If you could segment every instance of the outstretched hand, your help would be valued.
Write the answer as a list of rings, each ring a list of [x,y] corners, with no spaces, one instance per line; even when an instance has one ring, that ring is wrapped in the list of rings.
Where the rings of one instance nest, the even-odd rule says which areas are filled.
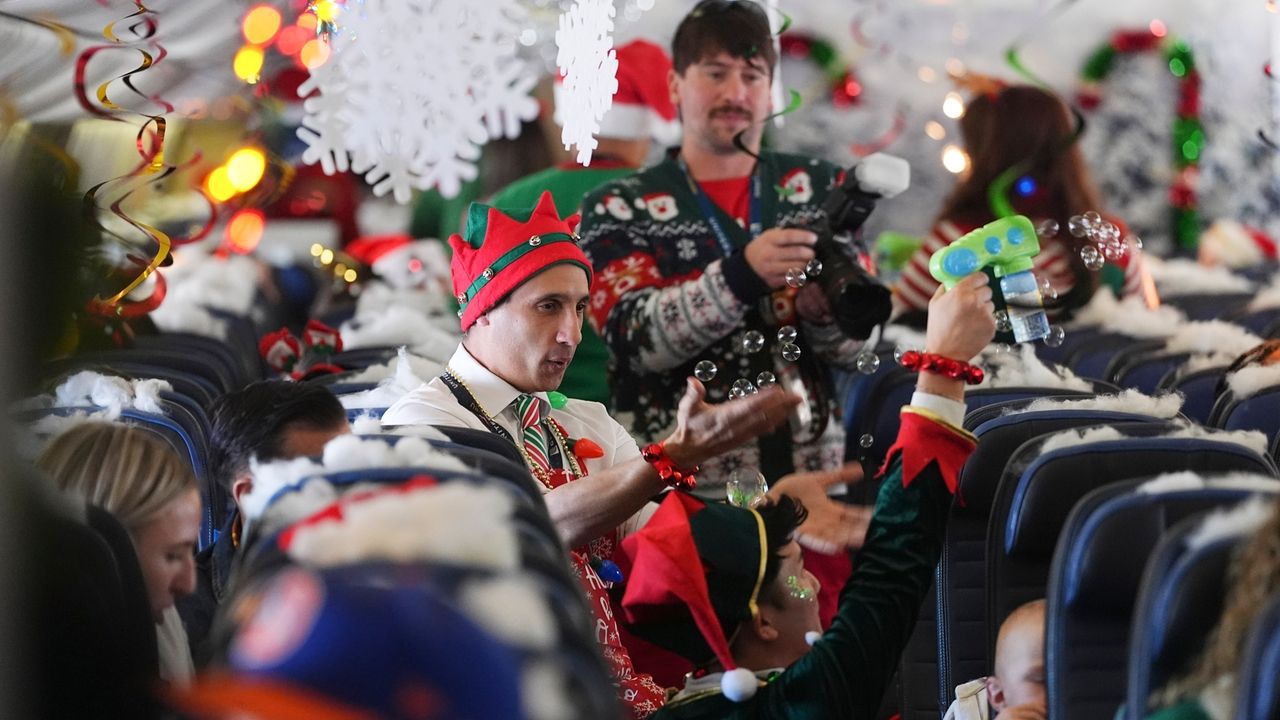
[[[757,393],[743,398],[713,405],[705,401],[706,389],[699,380],[689,377],[686,390],[677,408],[677,428],[665,442],[667,454],[680,466],[691,467],[717,455],[736,448],[748,441],[771,431],[787,419],[790,413],[802,400],[799,396],[785,392],[776,386],[763,389]]]
[[[863,468],[857,461],[833,470],[795,473],[784,476],[769,491],[766,497],[775,500],[784,495],[800,502],[808,512],[807,519],[795,531],[795,538],[802,546],[823,554],[835,554],[842,551],[861,548],[872,516],[872,508],[839,502],[828,495],[827,490],[837,483],[853,484],[863,480]]]

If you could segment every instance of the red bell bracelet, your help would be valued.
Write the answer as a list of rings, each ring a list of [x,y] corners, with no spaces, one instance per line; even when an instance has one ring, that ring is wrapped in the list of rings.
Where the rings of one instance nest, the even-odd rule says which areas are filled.
[[[643,459],[654,467],[665,484],[669,487],[687,491],[696,488],[696,473],[700,470],[700,466],[695,466],[691,469],[683,469],[678,467],[667,454],[665,448],[665,443],[651,443],[641,450]]]
[[[922,353],[918,351],[910,350],[902,353],[900,363],[903,367],[909,370],[939,374],[952,379],[961,380],[970,385],[976,385],[982,382],[984,378],[984,373],[982,369],[974,365],[933,353]]]

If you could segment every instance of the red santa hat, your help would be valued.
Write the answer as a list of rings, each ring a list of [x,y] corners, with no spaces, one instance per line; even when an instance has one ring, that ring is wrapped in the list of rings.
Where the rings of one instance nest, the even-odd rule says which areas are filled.
[[[385,255],[406,246],[413,241],[408,234],[391,234],[389,235],[362,236],[347,245],[345,251],[350,255],[367,266],[371,266]]]
[[[576,230],[579,214],[560,219],[550,192],[544,191],[533,210],[507,211],[479,203],[469,205],[465,235],[454,234],[448,240],[453,252],[451,268],[453,290],[458,303],[462,331],[467,331],[476,319],[529,279],[553,265],[569,262],[584,269],[589,285],[592,278],[591,264],[578,245]]]
[[[649,41],[637,39],[615,48],[618,62],[617,79],[618,87],[612,99],[612,104],[600,121],[599,137],[630,139],[652,138],[664,144],[676,144],[680,138],[680,128],[675,107],[671,99],[668,84],[668,73],[673,67],[671,59],[661,47]],[[556,119],[563,124],[560,113],[563,106],[561,77],[555,85]]]

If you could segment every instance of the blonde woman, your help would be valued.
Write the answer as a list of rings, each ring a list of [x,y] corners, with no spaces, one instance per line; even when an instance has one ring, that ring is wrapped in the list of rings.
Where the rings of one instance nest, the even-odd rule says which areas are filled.
[[[199,531],[201,506],[195,474],[163,440],[143,429],[119,424],[88,422],[71,429],[52,440],[36,462],[60,490],[110,512],[124,526],[132,540],[144,578],[157,633],[161,678],[184,685],[194,672],[186,637],[174,605],[174,599],[194,591],[194,550]]]
[[[1173,681],[1153,698],[1156,706],[1165,708],[1149,716],[1149,720],[1225,720],[1232,716],[1235,693],[1235,675],[1239,666],[1250,626],[1269,598],[1280,591],[1280,502],[1273,506],[1272,515],[1239,550],[1229,572],[1229,590],[1224,611],[1206,642],[1204,651],[1187,674]]]

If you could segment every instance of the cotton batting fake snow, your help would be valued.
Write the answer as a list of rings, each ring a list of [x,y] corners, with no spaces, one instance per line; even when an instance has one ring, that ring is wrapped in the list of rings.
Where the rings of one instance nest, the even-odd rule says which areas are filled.
[[[1186,320],[1185,315],[1177,309],[1167,305],[1152,309],[1147,307],[1141,298],[1135,296],[1127,297],[1121,301],[1116,300],[1112,294],[1107,292],[1097,292],[1088,304],[1078,312],[1070,324],[1071,328],[1086,327],[1095,327],[1101,330],[1138,338],[1160,338],[1172,336]]]
[[[306,522],[296,526],[288,552],[293,559],[312,565],[324,567],[371,560],[386,560],[400,562],[428,560],[496,570],[515,570],[519,564],[518,536],[510,521],[514,501],[501,488],[475,485],[467,482],[448,482],[433,487],[404,490],[398,487],[385,487],[373,493],[341,500],[343,518]]]
[[[225,321],[215,317],[203,306],[174,303],[167,298],[165,302],[148,314],[158,328],[166,332],[184,332],[222,340],[226,340],[227,330]]]
[[[1175,353],[1183,352],[1200,354],[1217,353],[1239,355],[1262,342],[1260,338],[1241,327],[1221,320],[1188,322],[1177,329],[1175,333],[1166,340],[1165,349]]]
[[[1221,266],[1207,267],[1191,260],[1180,258],[1161,260],[1149,255],[1145,257],[1147,266],[1156,284],[1160,295],[1165,298],[1189,295],[1228,293],[1247,293],[1253,291],[1253,283]]]
[[[1264,390],[1280,384],[1280,365],[1263,366],[1257,365],[1251,365],[1238,370],[1227,377],[1228,386],[1233,396],[1238,399],[1242,399],[1254,396]]]
[[[529,577],[518,575],[506,575],[468,583],[461,593],[460,603],[469,616],[495,636],[520,647],[539,650],[550,649],[558,643],[558,632],[555,618],[547,601],[547,594]]]
[[[393,444],[382,439],[362,437],[352,434],[338,436],[327,443],[323,453],[323,466],[326,473],[374,468],[397,467],[429,467],[439,471],[467,472],[467,466],[454,456],[436,449],[421,437],[404,436]]]
[[[250,491],[241,496],[239,503],[242,515],[247,521],[251,522],[261,517],[275,496],[284,489],[292,486],[307,477],[324,473],[323,466],[306,457],[287,460],[260,462],[254,457],[250,462],[250,471],[253,481]]]
[[[345,348],[352,349],[371,347],[407,345],[429,358],[448,357],[460,340],[460,328],[455,321],[451,332],[420,313],[402,306],[394,305],[375,315],[354,318],[342,324],[340,329]]]
[[[1280,481],[1268,476],[1251,473],[1229,473],[1206,476],[1188,470],[1162,474],[1136,488],[1138,493],[1153,494],[1210,488],[1233,489],[1273,493],[1280,492]]]
[[[358,383],[378,383],[396,376],[401,364],[407,363],[414,379],[423,378],[429,379],[440,375],[444,368],[444,362],[433,360],[409,352],[402,345],[396,357],[383,364],[373,365],[348,378],[345,382]]]
[[[1031,344],[1020,345],[1017,353],[999,353],[988,350],[984,351],[981,361],[986,366],[987,371],[979,388],[1035,387],[1089,391],[1094,388],[1089,381],[1078,377],[1065,367],[1050,367],[1037,357]]]
[[[1179,423],[1176,429],[1159,435],[1158,437],[1165,438],[1203,439],[1236,444],[1263,456],[1267,455],[1268,439],[1265,434],[1257,431],[1230,431],[1207,428],[1184,421]],[[1053,435],[1045,441],[1041,448],[1041,453],[1079,445],[1122,439],[1128,436],[1115,427],[1101,426],[1092,428],[1067,430]]]
[[[1039,453],[1043,455],[1058,450],[1083,445],[1122,439],[1127,437],[1117,429],[1110,426],[1101,426],[1088,428],[1076,428],[1053,434],[1042,443]]]
[[[1180,394],[1172,393],[1155,396],[1148,396],[1136,390],[1129,389],[1114,395],[1102,395],[1091,398],[1071,399],[1038,399],[1021,408],[1009,410],[1004,414],[1013,414],[1057,409],[1068,410],[1093,410],[1142,414],[1157,418],[1171,418],[1176,416],[1180,410],[1184,399]]]
[[[164,415],[159,396],[160,391],[172,391],[172,386],[167,381],[156,379],[131,380],[117,376],[106,375],[91,371],[80,371],[63,381],[54,392],[53,405],[60,407],[71,407],[90,406],[104,409],[104,413],[94,413],[95,417],[111,420],[117,419],[124,408]]]
[[[344,395],[338,398],[346,409],[373,408],[387,408],[403,397],[423,384],[428,380],[439,375],[442,369],[434,374],[419,374],[419,370],[427,370],[408,358],[412,357],[405,347],[401,347],[393,363],[395,369],[394,374],[380,381],[377,387],[366,391]]]
[[[1280,273],[1272,278],[1270,284],[1255,294],[1247,307],[1248,311],[1256,311],[1276,308],[1280,307]]]
[[[1233,507],[1216,510],[1208,514],[1193,533],[1186,539],[1186,545],[1190,548],[1200,548],[1218,540],[1233,537],[1241,537],[1252,534],[1274,515],[1276,507],[1275,497],[1264,497],[1259,494]],[[1258,479],[1266,479],[1259,476],[1254,476]]]

